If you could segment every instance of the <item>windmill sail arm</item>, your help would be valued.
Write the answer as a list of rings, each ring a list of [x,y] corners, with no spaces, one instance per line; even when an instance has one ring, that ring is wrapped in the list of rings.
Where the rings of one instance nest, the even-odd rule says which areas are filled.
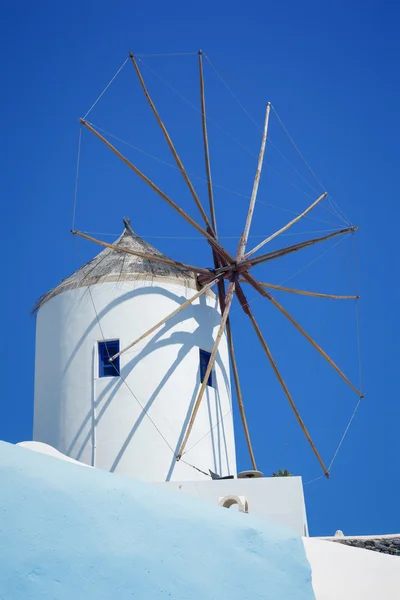
[[[321,237],[315,238],[296,244],[287,247],[268,253],[264,254],[254,258],[249,261],[252,267],[274,259],[279,258],[286,255],[303,249],[321,242],[326,241],[335,237],[349,233],[355,232],[358,228],[357,226],[351,226]]]
[[[300,295],[323,298],[336,299],[359,299],[359,295],[341,295],[321,293],[295,289],[260,281],[259,282],[260,285],[268,289],[270,289],[292,293]],[[239,281],[241,282],[248,283],[248,281],[242,277]]]
[[[200,88],[201,111],[202,117],[203,144],[204,148],[205,162],[208,192],[209,203],[212,227],[212,228],[217,238],[217,228],[215,207],[212,184],[210,160],[208,138],[206,113],[205,94],[204,85],[203,66],[202,53],[200,50],[198,54],[199,58],[199,66]]]
[[[230,320],[228,317],[226,324],[226,328],[228,347],[232,368],[238,404],[240,414],[247,444],[252,465],[254,470],[257,471],[257,466],[251,441],[244,405],[240,384],[238,368],[236,359],[234,349]]]
[[[250,230],[250,228],[254,212],[255,205],[263,163],[267,137],[269,119],[271,104],[268,102],[266,109],[263,132],[260,151],[258,161],[255,177],[246,220],[244,230],[239,241],[236,258],[239,260],[243,257],[246,247]]]
[[[225,309],[223,313],[220,325],[214,344],[203,380],[202,384],[193,409],[185,435],[177,455],[177,460],[179,460],[182,456],[193,427],[208,381],[210,375],[215,362],[219,346],[229,314],[234,294],[237,277],[236,273],[233,273],[228,288],[225,300]]]
[[[340,376],[361,399],[363,397],[363,393],[354,386],[353,384],[336,364],[328,355],[303,328],[290,314],[278,301],[269,294],[255,278],[246,272],[243,276],[261,295],[265,297],[280,311],[311,344],[325,359],[334,369]]]
[[[316,206],[328,195],[326,191],[303,212],[291,221],[286,225],[265,239],[250,251],[244,255],[245,260],[250,256],[256,252],[265,245],[290,228],[299,221],[303,218]]]
[[[262,333],[257,323],[247,300],[239,283],[238,284],[236,290],[236,294],[244,311],[248,316],[271,365],[276,376],[286,396],[299,424],[322,468],[326,477],[329,478],[329,473],[300,415],[289,391],[284,381]]]
[[[211,228],[215,234],[215,230],[211,225],[209,220],[204,210],[200,200],[193,186],[169,134],[163,122],[160,117],[155,105],[149,93],[142,75],[134,55],[130,52],[129,56],[138,76],[141,86],[151,108],[162,131],[169,147],[178,167],[181,172],[195,202],[202,216],[207,227]]]
[[[252,465],[254,470],[257,470],[257,466],[252,445],[244,406],[243,397],[241,389],[238,368],[234,348],[231,324],[229,315],[226,322],[226,332],[228,345],[228,349],[231,363],[239,410],[240,415]],[[217,285],[220,308],[222,314],[224,313],[226,304],[225,297],[225,286],[224,279],[221,277],[218,281]],[[220,265],[220,261],[214,252],[214,259],[216,268]]]
[[[207,231],[204,229],[153,182],[139,169],[130,161],[114,146],[89,123],[83,119],[80,119],[80,122],[106,145],[110,149],[132,170],[165,201],[200,233],[206,238],[219,255],[223,257],[231,263],[232,258],[216,240],[211,229]]]

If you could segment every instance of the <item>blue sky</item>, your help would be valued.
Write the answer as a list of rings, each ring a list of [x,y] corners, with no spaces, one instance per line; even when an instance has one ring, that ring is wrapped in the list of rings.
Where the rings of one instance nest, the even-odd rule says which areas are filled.
[[[305,488],[311,534],[333,534],[338,527],[348,534],[387,533],[397,530],[398,497],[400,485],[398,458],[399,407],[397,386],[399,331],[396,291],[399,211],[397,197],[399,71],[398,8],[395,3],[291,2],[284,4],[256,2],[247,8],[243,3],[128,3],[118,2],[20,3],[3,9],[2,37],[3,199],[4,291],[1,297],[6,358],[2,362],[3,397],[0,419],[0,438],[12,442],[31,438],[32,424],[35,321],[29,314],[35,300],[81,264],[70,234],[79,121],[130,51],[146,54],[195,52],[201,47],[221,74],[226,72],[242,84],[225,78],[246,114],[209,65],[205,63],[211,155],[220,235],[233,251],[244,221],[261,135],[248,113],[260,127],[266,100],[271,101],[307,161],[352,223],[358,224],[359,285],[352,235],[319,259],[332,243],[258,269],[259,278],[276,283],[291,278],[291,286],[324,292],[361,293],[360,316],[365,398],[335,461],[331,480],[312,481]],[[130,215],[135,231],[173,258],[207,266],[212,263],[208,246],[87,132],[83,134],[76,228],[119,235],[122,216]],[[255,313],[300,410],[324,458],[329,462],[356,404],[356,396],[275,310],[264,300],[249,292]],[[232,318],[248,418],[259,468],[267,474],[278,468],[287,468],[309,481],[321,475],[317,461],[307,445],[248,323],[235,303]],[[124,152],[197,219],[196,209],[176,172],[143,152],[170,163],[170,155],[141,93],[131,65],[127,64],[109,91],[89,115],[92,122],[143,151],[124,146]],[[201,196],[206,199],[199,114],[168,87],[165,81],[194,105],[199,106],[196,55],[142,58],[143,74],[173,138]],[[254,245],[310,204],[320,190],[294,151],[273,114],[263,174],[250,242]],[[354,304],[279,294],[278,298],[359,385],[359,374]],[[274,249],[343,225],[324,205],[297,226],[296,235],[275,241]],[[250,467],[238,419],[238,467]],[[86,260],[98,250],[82,240],[78,247]]]

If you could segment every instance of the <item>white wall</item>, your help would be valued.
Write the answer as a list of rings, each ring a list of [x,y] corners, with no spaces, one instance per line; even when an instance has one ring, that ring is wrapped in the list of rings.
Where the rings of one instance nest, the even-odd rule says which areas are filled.
[[[207,478],[182,461],[176,463],[174,456],[178,449],[200,386],[199,371],[199,347],[211,351],[221,316],[214,297],[204,295],[164,326],[121,356],[121,377],[98,378],[97,342],[103,339],[120,339],[121,348],[130,343],[195,293],[192,289],[174,283],[155,280],[99,284],[91,286],[91,294],[101,325],[100,329],[88,288],[65,291],[48,301],[40,308],[37,318],[35,380],[34,439],[49,444],[68,456],[93,466],[126,474],[146,481],[197,480]],[[216,389],[207,387],[183,460],[205,471],[210,468],[222,475],[235,474],[236,468],[227,344],[224,336],[221,342],[216,365]]]
[[[218,506],[222,498],[229,496],[238,496],[247,500],[247,513],[286,525],[294,530],[301,536],[308,536],[307,518],[301,477],[294,477],[221,480],[195,481],[181,482],[173,481],[154,484],[175,492],[181,492],[186,495],[199,498]],[[45,444],[37,442],[20,442],[19,445],[37,452],[46,454],[62,460],[71,461],[77,464],[81,464],[69,458]],[[233,506],[230,510],[237,510]]]
[[[245,497],[248,503],[248,513],[259,517],[271,519],[272,521],[284,524],[290,527],[302,536],[308,536],[308,531],[306,513],[301,477],[282,477],[276,478],[270,477],[268,478],[221,480],[213,480],[194,482],[170,482],[162,484],[166,488],[203,499],[214,504],[218,505],[221,497],[232,495]],[[230,510],[237,510],[233,506]]]
[[[315,594],[317,600],[394,600],[400,597],[400,567],[399,558],[395,556],[390,556],[367,550],[350,547],[337,543],[307,537],[304,541],[307,557],[312,569],[312,582]]]
[[[16,445],[30,450],[38,453],[47,455],[57,459],[72,463],[85,468],[92,468],[91,466],[81,462],[75,460],[63,454],[51,446],[42,442],[32,441],[24,441],[16,444]]]

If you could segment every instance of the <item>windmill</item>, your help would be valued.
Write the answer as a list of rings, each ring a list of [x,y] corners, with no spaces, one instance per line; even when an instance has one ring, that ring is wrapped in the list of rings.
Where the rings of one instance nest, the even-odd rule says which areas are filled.
[[[215,268],[210,269],[179,263],[165,258],[163,263],[194,272],[201,289],[182,305],[110,358],[111,362],[174,317],[212,287],[216,286],[221,313],[221,320],[204,379],[199,391],[184,437],[176,457],[178,461],[182,457],[191,434],[198,410],[203,400],[208,378],[211,374],[222,335],[226,331],[230,359],[241,418],[253,468],[258,470],[252,446],[246,418],[237,362],[235,356],[232,328],[229,315],[235,295],[254,330],[302,430],[321,466],[325,475],[329,477],[328,469],[318,451],[297,409],[291,394],[281,374],[247,299],[242,283],[250,286],[281,312],[361,399],[364,395],[346,376],[340,368],[283,306],[270,293],[274,289],[296,294],[339,299],[352,299],[356,296],[343,296],[298,290],[259,281],[254,274],[254,267],[275,260],[313,245],[356,231],[357,227],[347,227],[333,233],[315,238],[270,252],[260,254],[259,251],[302,219],[328,196],[326,192],[319,196],[307,209],[252,248],[248,248],[248,243],[266,147],[271,104],[266,105],[263,133],[247,216],[235,256],[228,252],[219,240],[211,171],[208,139],[203,67],[203,52],[198,52],[202,125],[206,174],[208,187],[208,214],[196,192],[182,161],[151,97],[134,54],[130,53],[129,57],[135,70],[146,98],[162,131],[176,163],[189,189],[203,222],[201,225],[185,212],[173,199],[168,196],[85,119],[80,120],[81,124],[90,131],[112,151],[175,211],[209,242]],[[125,248],[103,242],[77,230],[73,230],[73,234],[120,252],[135,253]],[[136,251],[137,256],[145,257]]]
[[[272,104],[266,104],[260,149],[245,221],[236,252],[228,251],[219,236],[210,161],[203,68],[203,53],[198,51],[201,114],[208,207],[202,202],[150,95],[135,55],[131,53],[125,62],[131,62],[148,103],[201,218],[201,222],[194,219],[107,139],[101,130],[87,120],[87,114],[81,120],[81,132],[84,127],[107,147],[176,213],[207,241],[212,255],[213,267],[196,266],[170,259],[133,233],[129,220],[124,219],[125,231],[115,243],[108,243],[72,227],[73,235],[93,242],[106,249],[37,302],[38,316],[35,391],[35,439],[48,443],[71,457],[96,466],[95,454],[102,444],[97,438],[105,440],[107,460],[100,459],[100,467],[116,470],[133,434],[113,431],[114,424],[122,415],[140,424],[145,414],[172,452],[175,464],[183,464],[192,448],[188,446],[202,413],[210,382],[221,352],[226,345],[226,359],[221,360],[225,369],[232,372],[240,416],[253,470],[258,471],[246,416],[230,316],[234,297],[246,316],[301,428],[326,477],[329,478],[331,464],[327,466],[313,441],[299,412],[248,300],[248,289],[254,290],[294,327],[347,385],[362,399],[363,394],[297,320],[272,295],[274,291],[311,297],[345,300],[358,299],[353,295],[337,295],[296,289],[257,280],[257,267],[301,251],[339,236],[343,237],[356,231],[357,227],[350,226],[265,253],[267,246],[302,220],[327,198],[327,192],[322,193],[304,210],[251,249],[249,241],[266,146]],[[141,391],[142,399],[138,400],[119,362],[137,348],[142,347],[144,360],[151,351],[144,347],[165,329],[185,320],[203,299],[208,304],[212,296],[219,307],[211,319],[201,317],[193,345],[202,346],[201,332],[209,326],[214,331],[206,358],[200,349],[203,373],[191,402],[186,398],[178,413],[168,418],[174,441],[169,443],[148,410],[151,403],[146,396],[156,397],[171,372],[177,385],[186,367],[178,370],[169,365],[162,370],[156,358],[141,376],[143,381],[154,377],[154,370],[161,369],[162,383],[150,392],[145,386]],[[168,312],[169,304],[160,305],[156,297],[151,323],[139,320],[133,329],[124,326],[131,313],[120,313],[116,330],[105,323],[110,306],[122,306],[132,289],[124,295],[115,287],[108,289],[109,282],[118,282],[123,272],[125,281],[140,278],[144,287],[149,276],[164,282],[172,281],[183,291],[177,307]],[[95,363],[102,360],[100,376],[119,375],[140,408],[138,413],[131,414],[132,406],[125,400],[106,426],[98,423],[119,387],[101,386],[94,392],[97,377]],[[227,433],[219,429],[224,417],[221,407],[210,420],[211,428],[204,423],[197,431],[200,436],[194,447],[214,428],[219,436],[226,436],[225,475],[230,476],[235,454],[232,426]],[[162,449],[158,448],[151,476],[156,481],[171,477],[173,467],[159,466]],[[85,342],[93,311],[103,342],[92,340],[93,348]],[[132,338],[121,347],[114,342],[121,330],[132,333]],[[92,304],[88,312],[83,305],[83,297],[78,290],[73,298],[72,291],[83,288],[87,291]],[[222,403],[226,408],[230,401],[230,386],[225,374]],[[143,431],[138,437],[150,447],[149,432]],[[209,449],[197,457],[209,462],[213,450]],[[180,396],[191,395],[191,390],[182,387]],[[102,292],[92,291],[92,286],[99,288],[103,284]],[[86,446],[90,439],[92,448],[88,455]],[[53,374],[52,381],[48,378],[49,364]],[[224,470],[214,462],[213,470]],[[189,466],[208,476],[194,464]],[[58,398],[59,407],[55,408],[54,397]],[[84,402],[78,401],[77,396],[83,396]],[[96,292],[100,301],[93,300]],[[98,102],[109,84],[92,107]]]

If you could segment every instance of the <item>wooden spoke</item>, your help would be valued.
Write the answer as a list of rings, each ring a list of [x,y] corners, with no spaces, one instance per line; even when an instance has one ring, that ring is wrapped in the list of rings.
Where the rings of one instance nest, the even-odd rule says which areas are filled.
[[[199,61],[200,93],[202,121],[203,140],[206,174],[207,180],[209,204],[212,226],[216,239],[218,239],[218,237],[215,208],[212,183],[209,151],[207,126],[205,96],[203,68],[202,51],[198,51]],[[221,312],[223,315],[225,308],[225,284],[222,278],[218,282],[217,286],[219,303]],[[221,261],[221,255],[216,253],[215,249],[213,249],[213,258],[214,266],[216,270],[221,267],[221,263],[226,265],[226,260]],[[232,256],[229,262],[233,262]],[[227,322],[229,324],[229,318]]]
[[[336,299],[359,299],[359,296],[355,295],[339,295],[319,293],[302,290],[295,289],[282,286],[259,281],[260,285],[266,288],[281,291],[288,292],[300,295],[304,295],[314,297]],[[244,278],[240,278],[239,281],[248,283]]]
[[[239,409],[246,440],[252,465],[254,470],[257,471],[257,467],[251,442],[250,435],[245,412],[242,394],[240,385],[238,369],[235,355],[230,322],[229,317],[226,323],[226,327],[228,346],[234,378],[235,386]]]
[[[324,472],[325,476],[329,479],[329,473],[300,415],[289,391],[284,381],[274,360],[268,345],[267,344],[255,319],[239,283],[237,284],[236,293],[244,311],[249,317],[257,335],[265,352],[277,378],[282,387],[299,424],[307,439]]]
[[[356,231],[358,227],[353,226],[332,233],[321,237],[315,238],[274,251],[254,258],[249,261],[250,265],[253,266],[275,259],[300,250],[310,246],[333,238],[347,233]]]
[[[131,348],[139,342],[155,331],[164,324],[179,313],[205,293],[219,280],[218,276],[206,285],[199,291],[177,308],[165,317],[143,334],[134,341],[124,348],[119,352],[112,356],[109,360],[111,362]]]
[[[197,273],[201,273],[207,275],[212,275],[212,272],[208,269],[197,267],[174,261],[166,257],[150,254],[139,251],[129,249],[122,246],[107,243],[76,230],[72,230],[71,233],[78,236],[98,244],[104,247],[109,248],[118,252],[121,252],[137,256],[144,259],[167,264],[180,269]]]
[[[237,251],[236,258],[238,261],[243,257],[247,242],[254,210],[261,173],[266,143],[270,110],[272,104],[268,103],[266,110],[264,125],[261,147],[258,160],[257,168],[253,185],[253,188],[244,230],[240,239]]]
[[[354,386],[351,382],[331,358],[327,354],[289,313],[282,305],[265,290],[257,280],[248,273],[245,273],[243,276],[258,292],[272,302],[272,303],[296,328],[311,344],[325,359],[351,388],[355,391],[360,398],[363,398],[363,393]]]
[[[237,364],[234,349],[230,320],[228,316],[226,323],[226,329],[228,346],[232,367],[238,404],[244,431],[252,465],[254,470],[257,470],[256,463],[252,446],[246,417],[240,383]],[[225,308],[225,281],[221,278],[218,282],[218,294],[221,313],[223,315]]]
[[[325,192],[302,213],[295,218],[286,225],[264,240],[255,247],[252,250],[245,254],[244,259],[246,259],[257,251],[266,244],[271,241],[282,233],[286,231],[304,217],[316,206],[327,196],[327,193]]]
[[[205,159],[205,163],[207,180],[209,203],[212,227],[212,228],[217,238],[217,229],[215,209],[212,183],[209,151],[207,127],[206,115],[205,96],[204,84],[203,69],[202,52],[201,49],[198,53],[199,59],[200,90],[202,121],[203,139]]]
[[[228,317],[234,294],[237,277],[238,276],[234,273],[229,284],[225,300],[225,307],[218,332],[215,341],[214,345],[203,380],[198,396],[195,403],[185,436],[177,455],[177,460],[179,460],[182,456],[191,432],[207,385],[208,380],[215,362],[218,349],[225,327]]]
[[[177,152],[165,126],[159,115],[159,114],[151,98],[146,86],[142,75],[134,55],[130,51],[129,55],[138,76],[141,86],[153,112],[159,125],[162,130],[169,147],[188,187],[197,206],[207,226],[213,229],[205,212],[198,196],[190,180],[182,162]]]
[[[215,239],[212,230],[210,233],[204,229],[182,209],[142,172],[131,162],[125,157],[103,136],[87,122],[83,119],[80,119],[80,122],[105,144],[109,148],[131,169],[157,193],[177,212],[199,232],[208,240],[217,253],[225,258],[228,262],[232,262],[232,258]]]
[[[226,328],[228,347],[232,368],[238,404],[243,427],[252,465],[254,470],[257,470],[257,467],[253,450],[248,426],[244,406],[239,377],[238,369],[234,349],[230,320],[228,316],[226,324]],[[224,311],[225,307],[225,281],[221,278],[218,282],[218,294],[221,312],[221,315]]]

